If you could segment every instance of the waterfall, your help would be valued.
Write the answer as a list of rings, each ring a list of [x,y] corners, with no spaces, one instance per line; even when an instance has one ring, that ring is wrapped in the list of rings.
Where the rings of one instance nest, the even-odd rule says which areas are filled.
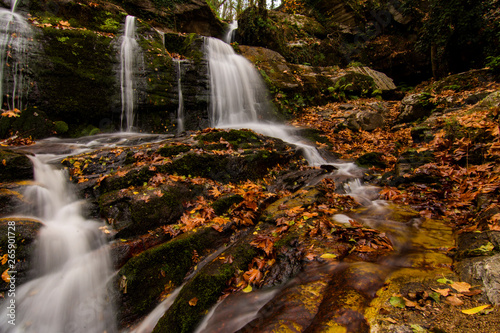
[[[173,59],[176,64],[177,69],[178,87],[178,100],[177,121],[177,133],[180,134],[185,131],[184,120],[184,103],[182,91],[182,83],[181,81],[182,75],[181,60],[179,60]]]
[[[129,15],[126,17],[124,33],[121,40],[120,63],[121,100],[122,107],[121,120],[121,130],[132,131],[134,123],[134,115],[136,99],[136,95],[134,75],[138,65],[137,61],[139,52],[139,46],[135,38],[136,28],[135,22],[136,18],[133,16]]]
[[[23,99],[26,99],[23,95],[27,89],[25,74],[27,68],[29,51],[28,53],[29,44],[32,42],[32,31],[29,24],[22,15],[15,13],[19,0],[15,0],[11,2],[11,10],[0,8],[0,108],[4,109],[4,102],[6,102],[6,108],[10,110],[16,109],[23,110]],[[8,97],[5,101],[3,97]]]
[[[280,139],[300,148],[311,165],[318,165],[327,164],[326,160],[322,157],[314,146],[305,142],[303,138],[296,134],[296,130],[292,127],[266,120],[272,112],[273,108],[269,101],[265,84],[259,73],[254,67],[252,63],[242,56],[235,53],[232,47],[219,39],[207,37],[206,42],[206,49],[209,66],[211,98],[210,103],[210,109],[212,126],[222,128],[247,128],[262,134]]]
[[[113,308],[110,304],[106,286],[111,276],[111,264],[107,246],[98,222],[84,219],[81,214],[81,203],[75,199],[69,191],[66,181],[66,176],[63,170],[55,170],[36,157],[32,157],[36,184],[30,187],[25,194],[26,199],[37,206],[36,210],[28,211],[44,223],[37,240],[33,262],[35,266],[33,279],[17,288],[14,298],[16,308],[15,325],[9,324],[5,304],[12,301],[8,297],[0,307],[0,326],[3,332],[17,333],[44,332],[70,332],[74,333],[101,332],[111,333],[116,331]]]
[[[223,39],[223,41],[229,44],[234,42],[236,29],[238,28],[238,22],[237,20],[233,20],[228,26],[227,32],[226,33]]]

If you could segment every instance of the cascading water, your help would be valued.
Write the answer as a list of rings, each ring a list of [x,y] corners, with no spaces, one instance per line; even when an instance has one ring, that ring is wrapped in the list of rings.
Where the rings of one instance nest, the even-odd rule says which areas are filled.
[[[1,304],[0,325],[2,332],[58,332],[86,333],[91,332],[115,332],[116,328],[113,309],[107,293],[107,284],[112,274],[108,248],[98,222],[84,219],[80,213],[81,203],[75,200],[67,188],[65,173],[61,170],[55,170],[36,157],[33,157],[35,180],[38,184],[30,187],[24,197],[34,205],[35,209],[23,213],[30,214],[42,221],[44,225],[38,237],[34,261],[35,265],[33,279],[17,288],[14,299],[16,308],[15,325],[7,322],[11,319],[7,314],[5,304]],[[13,302],[7,298],[5,302]]]
[[[128,15],[125,22],[124,35],[122,36],[120,56],[120,71],[121,93],[121,102],[122,106],[121,121],[122,130],[128,131],[132,131],[134,125],[136,96],[134,75],[137,68],[137,62],[139,50],[139,46],[135,37],[136,31],[135,16]]]
[[[305,143],[303,138],[295,134],[296,130],[289,126],[264,120],[272,113],[272,106],[269,101],[266,87],[259,73],[249,61],[242,56],[235,53],[231,46],[216,38],[206,38],[206,49],[209,65],[211,97],[210,106],[212,126],[220,128],[247,128],[268,136],[279,138],[302,149],[306,158],[311,165],[317,165],[328,164],[313,145]]]
[[[178,100],[177,121],[177,133],[180,134],[185,131],[184,120],[184,101],[182,91],[182,75],[181,60],[174,60],[177,66],[178,86]]]
[[[23,110],[23,101],[27,88],[25,77],[28,62],[29,46],[32,41],[32,31],[29,24],[22,15],[15,13],[19,0],[15,0],[11,2],[11,10],[0,8],[0,108],[4,108],[4,96],[7,97],[6,101],[6,107],[10,110],[16,109]]]
[[[229,44],[234,42],[236,29],[238,28],[238,22],[237,20],[233,20],[228,26],[227,32],[226,33],[223,39],[223,41]]]

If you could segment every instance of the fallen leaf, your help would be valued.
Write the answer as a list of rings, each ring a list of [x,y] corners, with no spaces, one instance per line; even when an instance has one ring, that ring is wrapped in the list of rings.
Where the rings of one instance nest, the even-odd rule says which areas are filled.
[[[482,293],[482,290],[480,289],[476,289],[472,290],[468,292],[463,292],[464,295],[467,296],[471,297],[472,296],[478,295]]]
[[[251,285],[247,285],[247,287],[245,287],[242,291],[245,293],[250,293],[252,291],[252,287]]]
[[[430,288],[434,291],[438,293],[442,296],[447,297],[449,295],[450,289],[448,288],[443,289],[435,288]]]
[[[464,310],[460,311],[465,314],[471,315],[476,314],[491,306],[488,304],[486,305],[484,305],[469,309]]]
[[[452,284],[454,281],[448,279],[444,277],[439,279],[436,281],[442,284]]]
[[[198,301],[197,297],[192,298],[191,300],[189,300],[188,304],[191,306],[196,306],[196,305]]]
[[[471,287],[471,285],[465,282],[453,282],[450,286],[458,292],[460,293],[465,292],[469,292]]]
[[[418,304],[417,303],[412,301],[408,299],[403,297],[404,302],[406,307],[414,307]]]
[[[7,264],[8,259],[8,255],[7,253],[5,254],[1,257],[2,262],[1,260],[1,265],[5,265],[6,262]]]
[[[2,274],[1,276],[2,280],[6,282],[6,283],[10,283],[10,276],[8,272],[9,269],[6,269]]]
[[[338,257],[334,254],[328,253],[326,253],[320,256],[320,257],[324,259],[334,259]]]
[[[421,326],[416,324],[411,324],[410,326],[412,329],[413,333],[425,333],[428,331]]]
[[[405,302],[406,301],[402,298],[404,297],[394,296],[390,298],[389,302],[393,307],[404,308],[406,307]]]
[[[464,304],[464,302],[455,295],[451,295],[451,296],[446,297],[446,302],[451,305],[455,306],[459,306]]]

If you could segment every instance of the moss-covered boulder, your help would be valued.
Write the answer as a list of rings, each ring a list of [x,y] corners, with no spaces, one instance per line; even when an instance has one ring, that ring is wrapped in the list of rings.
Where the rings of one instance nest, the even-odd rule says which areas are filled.
[[[39,221],[33,219],[19,218],[0,218],[0,255],[3,259],[0,263],[0,270],[3,274],[6,270],[17,272],[11,275],[11,281],[14,285],[14,289],[26,280],[28,272],[33,268],[31,259],[34,251],[34,242],[43,224]],[[0,282],[0,293],[9,290],[9,284],[3,278]]]
[[[159,245],[144,252],[129,260],[120,270],[114,282],[118,295],[119,304],[118,313],[118,319],[121,326],[133,321],[153,308],[158,302],[161,296],[168,291],[168,287],[179,286],[187,274],[195,265],[195,254],[204,255],[228,241],[229,234],[222,234],[209,227],[186,233],[166,243]]]
[[[20,137],[30,137],[33,139],[38,139],[47,137],[53,135],[55,131],[55,124],[44,111],[36,107],[28,107],[19,113],[18,117],[0,117],[0,138],[7,138],[16,135]]]
[[[219,258],[210,262],[196,273],[194,277],[187,282],[172,305],[158,322],[153,332],[192,332],[202,317],[215,304],[226,288],[228,282],[238,270],[245,269],[257,253],[255,249],[248,244],[250,235],[242,238],[229,248],[220,254]],[[225,258],[232,258],[232,261],[225,260]]]
[[[33,178],[33,165],[31,161],[26,154],[6,149],[0,149],[0,177],[2,181],[6,181],[25,180]]]
[[[128,237],[136,235],[144,234],[151,230],[163,225],[176,223],[184,212],[183,204],[193,199],[197,192],[192,190],[186,185],[181,183],[174,186],[170,186],[164,185],[160,187],[151,189],[145,188],[124,189],[106,193],[99,198],[99,202],[101,215],[108,221],[118,233],[116,237]]]

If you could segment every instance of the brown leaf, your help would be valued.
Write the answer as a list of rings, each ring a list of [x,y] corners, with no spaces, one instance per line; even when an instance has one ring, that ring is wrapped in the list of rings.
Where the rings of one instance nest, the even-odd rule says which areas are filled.
[[[453,282],[450,286],[458,292],[460,293],[465,292],[469,292],[471,287],[471,285],[466,282]]]
[[[455,306],[459,306],[464,304],[465,303],[461,300],[455,295],[451,295],[451,296],[446,297],[446,302],[451,305]]]
[[[446,297],[449,295],[450,289],[448,288],[441,289],[437,288],[430,288],[434,291],[440,294],[441,296]]]
[[[262,279],[263,275],[261,271],[257,269],[253,268],[243,274],[243,278],[249,283],[257,283]]]
[[[188,304],[191,306],[196,306],[196,305],[198,301],[197,297],[192,298],[191,300],[189,300]]]

